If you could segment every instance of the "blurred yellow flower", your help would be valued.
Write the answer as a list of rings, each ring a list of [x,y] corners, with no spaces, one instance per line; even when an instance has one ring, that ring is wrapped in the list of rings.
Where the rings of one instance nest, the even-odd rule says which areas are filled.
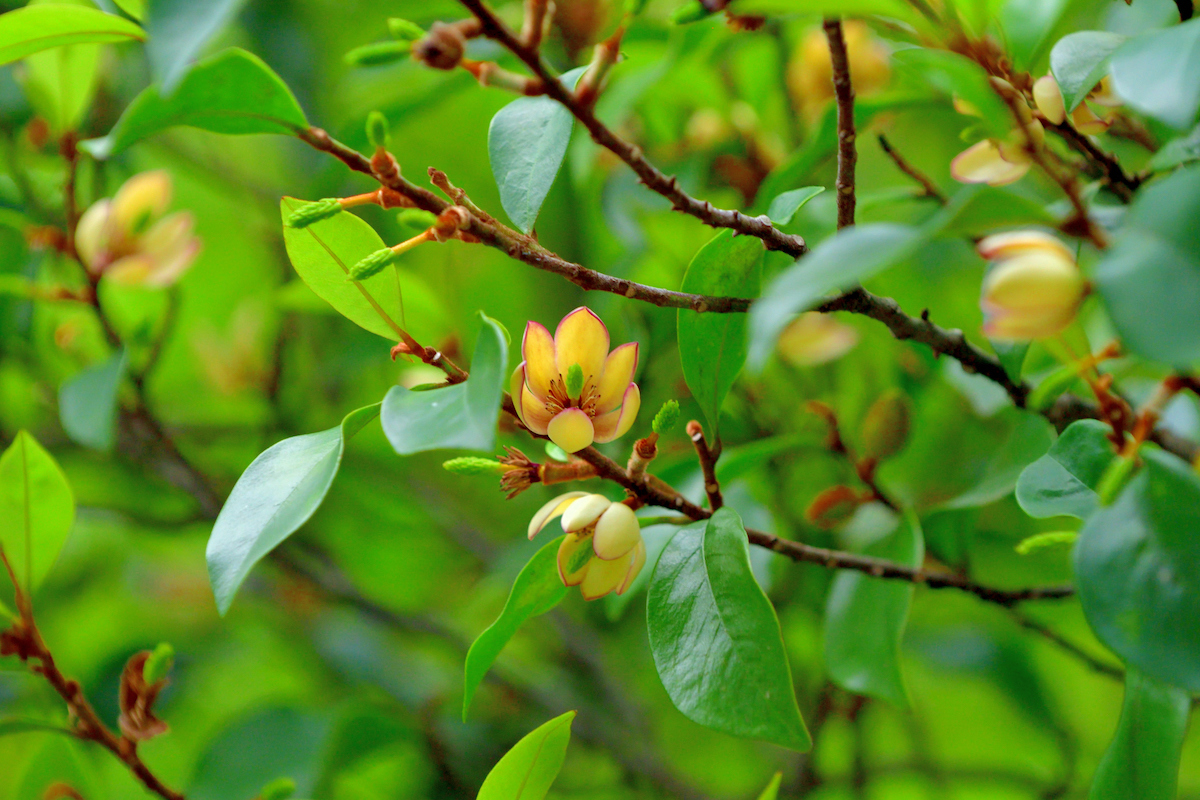
[[[1021,125],[1015,126],[1005,139],[989,138],[978,142],[965,150],[952,160],[950,172],[955,179],[963,183],[986,183],[993,186],[1007,185],[1021,179],[1030,169],[1032,162],[1030,151],[1031,147],[1040,147],[1044,139],[1044,128],[1033,116],[1032,112],[1022,99],[1016,106],[1022,118]],[[968,102],[956,98],[955,107],[960,113],[975,116],[979,115],[978,110]],[[997,81],[1014,95],[1017,91],[1003,81]]]
[[[1037,231],[1018,231],[986,237],[976,246],[980,255],[995,263],[983,282],[981,305],[985,315],[984,333],[990,338],[1005,341],[1025,341],[1050,337],[1062,332],[1074,319],[1087,292],[1087,282],[1081,274],[1069,249],[1056,237]]]
[[[563,529],[567,534],[559,548],[557,560],[559,574],[564,586],[579,586],[585,600],[594,600],[613,592],[621,594],[627,590],[646,563],[646,550],[639,523],[632,509],[623,503],[615,503],[600,495],[577,491],[564,494],[548,502],[535,514],[530,523],[528,534],[531,539],[553,519],[561,515]]]
[[[818,118],[824,107],[834,96],[833,76],[829,45],[823,30],[818,26],[806,33],[789,64],[787,74],[788,87],[795,101],[801,108],[806,119],[813,121]],[[848,20],[843,23],[843,30],[854,89],[857,96],[868,95],[886,86],[890,79],[890,53],[887,47],[874,37],[869,27],[861,20]]]
[[[795,319],[781,334],[778,344],[779,353],[787,361],[797,366],[813,366],[833,361],[848,353],[859,341],[858,333],[854,328],[820,312],[806,312]]]

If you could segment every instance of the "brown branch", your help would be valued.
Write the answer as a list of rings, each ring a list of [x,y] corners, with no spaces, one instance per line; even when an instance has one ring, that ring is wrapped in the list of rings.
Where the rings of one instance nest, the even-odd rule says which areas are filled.
[[[905,159],[892,146],[884,134],[878,134],[878,140],[881,147],[901,171],[918,183],[923,189],[922,196],[934,199],[944,206],[948,201],[946,197],[938,188],[931,179]]]
[[[856,165],[857,161],[856,132],[854,118],[854,94],[850,70],[850,64],[841,21],[837,18],[826,18],[823,24],[830,51],[837,108],[838,153],[837,162],[838,166],[836,182],[838,218],[837,225],[839,230],[854,224],[856,204]]]
[[[459,0],[480,21],[484,35],[495,40],[519,58],[542,83],[544,93],[567,108],[588,131],[595,142],[613,153],[628,165],[648,188],[670,200],[674,209],[695,217],[711,227],[728,228],[760,239],[768,249],[779,250],[798,258],[808,250],[802,237],[784,233],[773,226],[767,216],[751,217],[739,211],[714,207],[710,202],[697,200],[681,189],[675,176],[668,176],[647,160],[639,147],[621,138],[598,119],[590,106],[565,87],[544,63],[537,51],[528,47],[480,0]]]
[[[63,202],[66,221],[66,237],[65,252],[73,258],[77,258],[75,243],[75,235],[79,214],[76,192],[76,186],[78,170],[79,154],[77,147],[78,137],[74,132],[69,131],[64,133],[59,143],[59,151],[65,163],[66,173],[63,190]]]
[[[724,502],[716,472],[716,463],[720,452],[710,449],[704,435],[703,429],[698,421],[693,420],[688,423],[686,430],[693,443],[702,472],[705,490],[711,511],[715,511],[723,506]]]
[[[1104,178],[1105,183],[1113,193],[1124,203],[1129,203],[1142,182],[1142,177],[1127,174],[1116,157],[1099,147],[1091,137],[1080,133],[1067,121],[1057,125],[1044,121],[1043,124],[1060,135],[1070,147],[1083,155],[1096,174]]]

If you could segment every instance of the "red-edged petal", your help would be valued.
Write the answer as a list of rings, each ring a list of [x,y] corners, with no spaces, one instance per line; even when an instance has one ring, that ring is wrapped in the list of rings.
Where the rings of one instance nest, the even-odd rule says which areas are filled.
[[[598,387],[599,391],[596,414],[603,414],[613,410],[620,405],[628,385],[633,382],[639,354],[638,343],[632,342],[617,347],[606,358]]]
[[[567,408],[555,415],[548,423],[546,427],[546,433],[552,441],[568,453],[574,453],[591,445],[594,439],[594,432],[592,420],[586,413],[577,408]]]
[[[603,322],[588,307],[579,307],[564,317],[559,324],[554,337],[555,353],[558,373],[566,377],[571,366],[577,364],[581,367],[586,385],[598,386],[609,348],[609,334]]]
[[[632,426],[640,409],[640,391],[637,384],[630,383],[625,392],[621,408],[596,417],[593,422],[594,430],[594,440],[598,443],[604,443],[612,441],[624,435]]]
[[[544,399],[550,397],[550,382],[558,377],[558,370],[556,366],[555,343],[548,330],[537,322],[531,321],[527,323],[522,342],[522,352],[526,367],[526,382],[533,393]]]
[[[521,417],[527,428],[534,433],[540,435],[547,435],[549,424],[553,416],[546,406],[544,402],[533,394],[526,383],[522,388],[521,399]]]
[[[552,520],[563,513],[575,500],[586,495],[586,492],[576,491],[560,495],[544,504],[535,514],[532,518],[528,528],[528,536],[530,540]]]

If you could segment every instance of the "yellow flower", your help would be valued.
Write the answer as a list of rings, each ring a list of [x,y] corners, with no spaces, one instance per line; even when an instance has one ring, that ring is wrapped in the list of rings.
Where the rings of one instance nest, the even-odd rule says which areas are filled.
[[[1088,94],[1069,115],[1071,125],[1080,133],[1090,135],[1103,133],[1109,128],[1116,109],[1123,102],[1112,92],[1109,79],[1106,75]],[[1067,117],[1064,101],[1059,87],[1054,77],[1047,74],[1034,83],[1033,94],[1037,107],[1050,122],[1060,125]],[[1088,104],[1095,104],[1103,109],[1102,114],[1097,114]]]
[[[957,181],[965,183],[986,183],[993,186],[1010,184],[1022,178],[1029,170],[1032,163],[1030,147],[1040,147],[1044,139],[1044,129],[1022,101],[1017,105],[1023,124],[1014,128],[1005,139],[988,138],[972,145],[953,159],[951,163],[951,174]],[[955,108],[961,113],[978,116],[978,110],[969,103],[955,98]]]
[[[171,179],[165,171],[140,173],[129,179],[112,198],[97,201],[80,218],[76,232],[76,246],[80,259],[89,273],[123,283],[159,288],[171,285],[191,266],[201,247],[199,239],[192,235],[193,219],[189,212],[180,212],[164,217],[171,195]]]
[[[805,34],[788,67],[787,82],[790,92],[808,120],[813,121],[819,117],[826,103],[834,97],[833,75],[829,46],[824,32],[819,26]],[[851,20],[843,23],[843,31],[854,89],[858,96],[868,95],[886,86],[890,79],[889,49],[874,37],[869,27],[861,21]]]
[[[585,600],[594,600],[613,592],[621,595],[628,589],[646,562],[646,550],[638,521],[632,509],[623,503],[615,503],[600,495],[577,491],[564,494],[548,502],[535,514],[530,523],[528,533],[530,540],[553,519],[561,515],[563,529],[567,534],[559,548],[557,561],[560,578],[565,586],[579,586]]]
[[[638,357],[638,344],[624,344],[609,353],[609,335],[605,326],[590,309],[581,306],[562,319],[553,338],[545,327],[532,321],[527,324],[522,343],[522,361],[511,377],[511,392],[514,405],[523,424],[534,433],[547,436],[567,453],[574,453],[596,442],[609,442],[625,434],[631,427],[640,407],[640,392],[633,379]]]
[[[1055,336],[1072,323],[1087,292],[1087,282],[1081,274],[1069,249],[1056,237],[1037,231],[1019,231],[987,237],[976,247],[981,256],[995,263],[983,282],[981,305],[985,315],[984,332],[989,338],[1006,341],[1024,341]]]

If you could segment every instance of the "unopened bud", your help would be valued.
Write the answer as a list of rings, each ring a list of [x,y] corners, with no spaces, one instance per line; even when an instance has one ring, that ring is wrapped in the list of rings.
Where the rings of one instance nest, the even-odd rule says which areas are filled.
[[[824,528],[833,528],[850,518],[861,503],[861,499],[858,493],[850,487],[843,485],[837,485],[824,490],[814,499],[805,512],[806,519],[810,522]]]
[[[411,51],[413,45],[408,41],[389,41],[367,44],[353,49],[345,54],[345,62],[353,66],[379,66],[394,63],[407,57]]]
[[[710,16],[711,12],[698,0],[688,0],[688,2],[674,10],[670,16],[671,21],[678,25],[688,24],[696,22]]]
[[[983,283],[981,305],[986,317],[984,331],[989,338],[1011,341],[1024,341],[1050,337],[1058,334],[1072,322],[1087,291],[1087,283],[1072,260],[1064,258],[1058,253],[1043,250],[1027,252],[999,262],[986,277]]]
[[[373,276],[381,271],[396,260],[397,255],[392,249],[386,248],[375,252],[360,261],[349,270],[349,279],[357,281],[364,280]]]
[[[297,787],[295,781],[287,777],[281,777],[269,783],[263,787],[258,796],[258,800],[288,800],[296,793]]]
[[[147,685],[152,685],[164,679],[173,667],[175,651],[169,643],[160,643],[148,657],[143,665],[143,679]]]
[[[1052,531],[1036,534],[1026,538],[1017,544],[1015,550],[1020,555],[1028,555],[1033,552],[1045,549],[1053,546],[1071,544],[1078,538],[1078,531]]]
[[[1063,97],[1059,86],[1053,76],[1046,75],[1034,82],[1032,89],[1033,98],[1038,109],[1050,122],[1057,125],[1062,123],[1066,117],[1066,111]]]
[[[426,33],[425,30],[415,23],[405,19],[399,18],[389,18],[387,21],[389,32],[395,39],[405,41],[417,41],[424,37]]]
[[[290,228],[301,229],[314,223],[334,216],[344,210],[339,198],[326,198],[319,200],[305,203],[291,213],[285,220],[285,225]]]
[[[655,434],[663,435],[674,427],[679,419],[680,411],[679,403],[676,400],[672,399],[665,402],[652,421],[652,429]]]
[[[423,38],[412,44],[413,56],[425,64],[436,69],[449,70],[456,68],[461,61],[465,50],[465,38],[457,26],[436,21]]]
[[[399,225],[415,233],[426,230],[437,223],[437,215],[423,209],[413,208],[406,208],[399,212],[396,218]]]
[[[492,459],[466,456],[447,460],[442,465],[444,469],[455,474],[466,475],[502,474],[513,468]]]
[[[883,394],[872,404],[863,421],[861,438],[866,456],[879,462],[894,455],[902,449],[908,437],[910,424],[910,406],[908,398],[899,390],[893,389]]]
[[[386,118],[380,111],[371,111],[368,115],[366,123],[366,132],[371,146],[376,149],[387,149],[390,144],[390,127]]]
[[[1029,252],[1040,251],[1056,254],[1064,259],[1073,260],[1073,254],[1060,239],[1048,233],[1035,230],[1023,230],[995,234],[982,239],[977,245],[977,251],[982,258],[989,261],[998,261]]]

